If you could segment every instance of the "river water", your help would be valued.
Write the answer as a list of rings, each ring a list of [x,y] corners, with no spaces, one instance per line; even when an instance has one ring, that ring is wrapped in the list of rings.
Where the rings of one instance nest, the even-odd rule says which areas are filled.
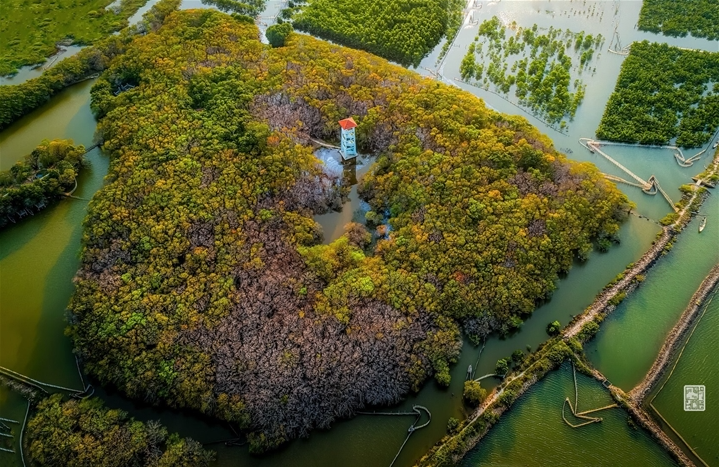
[[[51,139],[64,138],[73,139],[75,143],[90,146],[93,142],[96,123],[89,106],[89,92],[94,81],[90,80],[78,84],[65,89],[56,95],[49,103],[25,116],[0,133],[0,170],[6,170],[19,161],[39,144],[42,139]]]
[[[74,55],[84,48],[85,46],[71,45],[69,46],[64,46],[61,51],[51,57],[43,64],[39,66],[25,66],[20,68],[17,73],[11,76],[0,76],[0,85],[17,85],[27,80],[41,76],[44,71],[58,63],[63,59]]]
[[[0,365],[43,381],[72,388],[82,388],[74,359],[70,340],[64,336],[64,311],[73,289],[72,278],[79,264],[77,256],[87,201],[64,198],[32,217],[0,231],[0,344]],[[63,91],[47,105],[25,117],[0,133],[0,167],[6,169],[33,149],[44,138],[74,138],[77,143],[91,144],[96,124],[89,109],[89,92],[92,82],[85,82]],[[89,199],[100,187],[108,166],[107,160],[96,148],[86,156],[89,164],[78,177],[77,197]],[[26,404],[21,397],[0,387],[0,416],[22,421]],[[9,462],[10,455],[0,452],[0,463]]]
[[[76,269],[86,200],[63,200],[43,212],[0,233],[0,365],[49,383],[77,388],[81,386],[69,340],[64,335],[64,310],[72,291],[71,279]],[[445,434],[447,419],[465,417],[461,399],[462,386],[467,366],[472,363],[478,375],[492,373],[496,360],[518,349],[535,348],[546,339],[545,324],[556,319],[565,324],[573,315],[581,312],[608,281],[647,250],[660,227],[650,221],[632,215],[620,231],[621,244],[603,254],[593,253],[585,264],[576,264],[569,274],[560,280],[558,289],[550,301],[538,308],[517,333],[505,339],[489,338],[477,364],[479,350],[466,343],[459,361],[452,370],[453,379],[449,388],[444,390],[431,381],[395,409],[403,411],[415,404],[425,405],[432,413],[432,424],[412,435],[395,465],[411,465]],[[218,444],[218,465],[263,466],[345,466],[389,465],[403,441],[413,418],[361,416],[336,423],[330,431],[314,432],[309,439],[291,442],[283,450],[261,457],[250,456],[244,448],[228,448]],[[87,145],[92,143],[95,123],[89,108],[89,81],[65,90],[45,106],[0,132],[0,168],[6,169],[46,138],[70,138]],[[603,52],[596,63],[598,73],[592,77],[584,76],[588,92],[566,137],[529,116],[530,121],[554,139],[556,147],[573,149],[572,159],[594,161],[603,171],[623,175],[607,162],[587,152],[576,141],[580,137],[593,135],[624,58]],[[97,390],[110,407],[123,408],[140,420],[160,419],[172,430],[206,443],[233,436],[224,426],[189,414],[143,406],[114,393]],[[681,169],[669,152],[640,149],[614,151],[606,150],[643,178],[655,173],[670,196],[678,198],[677,187],[702,170],[706,157],[690,169]],[[481,14],[488,18],[505,10],[520,24],[555,24],[558,19],[534,7],[542,2],[506,2],[485,4]],[[100,187],[109,162],[97,149],[87,156],[92,166],[83,172],[76,195],[88,199]],[[361,209],[355,186],[342,212],[317,216],[328,242],[342,233],[341,227]],[[693,266],[694,256],[681,255],[682,247],[690,251],[694,240],[707,241],[712,224],[711,220],[702,236],[690,235],[691,227],[666,260],[674,261],[675,274],[698,273]],[[638,189],[626,187],[625,192],[638,204],[637,212],[656,220],[670,210],[663,198],[643,196]],[[464,54],[463,45],[470,43],[476,33],[476,25],[463,30],[444,63],[445,76],[452,76]],[[22,419],[26,406],[23,398],[0,389],[0,417]],[[653,272],[637,294],[656,283],[658,288],[679,289],[690,297],[696,286]],[[584,27],[586,31],[610,36],[614,23],[604,24],[593,18],[575,18],[565,28]],[[465,89],[482,97],[492,107],[507,113],[521,113],[515,106],[490,93],[467,85]],[[566,388],[549,377],[529,394],[554,394],[561,403]],[[627,436],[637,436],[622,429],[602,430],[600,439],[608,445],[628,442]],[[632,33],[634,1],[620,5],[630,11],[629,20],[621,10],[620,32],[625,43]],[[659,304],[651,311],[655,317],[664,317],[670,328],[677,316],[675,307]],[[583,443],[594,443],[597,437],[574,437],[564,450],[583,449]],[[547,427],[548,435],[563,437],[572,436],[561,422]],[[484,450],[491,460],[494,448],[505,454],[510,445],[498,443]],[[539,417],[520,417],[520,425],[532,428]],[[579,2],[555,2],[551,8],[575,7]],[[620,309],[606,322],[611,327],[614,317],[633,315]],[[633,327],[633,340],[641,343],[641,328]],[[612,334],[606,327],[593,345],[600,346],[604,335]],[[521,446],[514,449],[520,457],[529,455]],[[481,382],[489,388],[498,382],[490,379]],[[355,174],[360,177],[367,164],[357,167]],[[2,465],[13,456],[0,453]],[[609,366],[622,359],[608,358]],[[560,409],[558,404],[552,403],[551,411]],[[605,13],[604,22],[614,17]],[[504,421],[492,432],[501,430]],[[696,43],[686,39],[681,44]],[[507,422],[521,412],[517,410]],[[652,451],[651,445],[641,450]]]

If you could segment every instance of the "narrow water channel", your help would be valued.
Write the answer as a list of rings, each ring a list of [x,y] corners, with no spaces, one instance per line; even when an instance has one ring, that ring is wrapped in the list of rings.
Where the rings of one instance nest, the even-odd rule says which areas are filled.
[[[46,62],[38,66],[27,66],[21,67],[17,73],[11,76],[0,76],[0,85],[15,85],[20,84],[30,79],[39,77],[46,70],[63,60],[63,59],[74,55],[84,48],[84,46],[70,45],[71,46],[66,46],[58,53],[48,58]]]
[[[46,104],[18,120],[0,133],[0,170],[7,170],[29,153],[44,139],[72,139],[75,143],[90,146],[93,142],[96,124],[94,117],[89,106],[89,92],[95,80],[89,80],[65,89],[59,93]],[[94,189],[89,195],[94,194]]]
[[[661,259],[649,273],[645,282],[618,307],[604,322],[596,338],[586,345],[587,355],[594,365],[615,385],[628,391],[643,379],[656,357],[667,335],[687,305],[689,300],[711,268],[719,262],[719,196],[712,194],[699,211],[710,215],[704,232],[698,233],[699,218],[695,218],[685,229],[671,251]]]
[[[45,210],[0,232],[0,355],[0,365],[42,381],[67,387],[81,389],[82,385],[78,374],[70,340],[64,335],[66,306],[73,290],[72,279],[78,266],[78,254],[82,223],[88,201],[73,199],[63,199],[52,204]],[[86,155],[89,166],[84,169],[78,179],[78,188],[74,195],[88,200],[100,186],[107,171],[107,159],[96,149]],[[0,416],[22,421],[25,413],[26,400],[0,386]],[[9,466],[11,456],[1,452],[0,464]]]

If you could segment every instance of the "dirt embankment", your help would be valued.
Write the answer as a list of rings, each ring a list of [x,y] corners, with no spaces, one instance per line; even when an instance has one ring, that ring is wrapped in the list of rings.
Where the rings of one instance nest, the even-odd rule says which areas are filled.
[[[676,352],[680,347],[687,333],[700,315],[701,306],[708,295],[719,282],[719,264],[713,267],[709,274],[703,281],[698,289],[694,294],[679,320],[670,332],[649,372],[641,383],[630,391],[629,395],[637,404],[641,404],[652,389],[661,378],[672,360]]]
[[[626,409],[636,424],[649,432],[665,450],[671,454],[680,465],[692,467],[696,465],[693,462],[675,442],[670,438],[664,432],[639,404],[638,404],[627,394],[619,388],[611,385],[609,389],[614,399],[618,401],[620,405]]]
[[[642,408],[641,404],[637,402],[620,388],[612,385],[607,386],[613,398],[622,408],[628,412],[635,424],[649,432],[652,437],[681,465],[691,467],[695,465],[693,462],[685,453],[657,424],[651,416]],[[593,377],[604,385],[608,381],[604,375],[596,368],[592,368],[591,371]]]
[[[577,336],[583,325],[591,321],[599,314],[603,312],[610,305],[609,301],[619,293],[628,290],[632,285],[633,279],[639,274],[649,269],[660,256],[664,248],[674,236],[676,231],[671,227],[664,227],[661,236],[655,241],[653,245],[632,268],[625,272],[624,278],[608,289],[602,292],[586,310],[583,314],[577,316],[573,322],[563,331],[563,338],[568,339]],[[486,410],[496,402],[503,393],[503,387],[507,384],[503,384],[493,390],[485,400],[476,410],[460,434],[468,428],[484,414]],[[477,444],[488,430],[489,426],[468,443],[464,453]],[[525,392],[537,379],[533,377],[530,384],[523,388]]]
[[[607,290],[603,291],[585,311],[582,315],[581,315],[566,328],[563,333],[566,338],[570,338],[576,336],[584,325],[593,320],[599,314],[605,311],[611,299],[622,292],[627,291],[637,275],[646,271],[655,263],[670,240],[672,240],[676,234],[675,230],[671,227],[664,227],[661,235],[654,243],[651,249],[646,252],[629,270],[625,271],[623,278]]]
[[[584,325],[592,320],[606,309],[611,299],[621,292],[633,290],[636,276],[648,270],[658,259],[667,245],[692,218],[692,209],[697,208],[696,203],[702,204],[705,195],[701,189],[701,184],[719,170],[719,151],[716,152],[711,166],[707,170],[703,179],[698,179],[692,187],[692,193],[682,209],[678,212],[676,221],[669,226],[664,227],[660,236],[654,243],[651,249],[646,252],[632,267],[624,272],[624,277],[610,288],[602,292],[588,308],[580,315],[564,330],[563,335],[567,338],[576,336]]]

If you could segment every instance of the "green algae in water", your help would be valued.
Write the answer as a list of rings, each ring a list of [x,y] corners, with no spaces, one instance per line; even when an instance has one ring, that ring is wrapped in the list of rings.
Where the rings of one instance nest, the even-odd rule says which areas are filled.
[[[719,431],[716,424],[719,419],[719,367],[716,358],[719,353],[719,286],[713,291],[713,299],[706,307],[706,311],[688,342],[673,372],[653,402],[654,406],[691,446],[698,455],[709,465],[719,465]],[[683,406],[683,395],[684,385],[706,385],[706,397],[705,412],[685,412]]]
[[[632,467],[641,466],[665,466],[676,465],[669,455],[643,430],[630,427],[627,422],[628,414],[618,407],[590,414],[604,419],[600,422],[577,428],[571,428],[562,421],[562,405],[565,398],[574,399],[574,387],[571,366],[565,363],[558,371],[552,372],[528,391],[474,449],[464,459],[462,466],[537,466],[554,465]],[[580,411],[601,407],[614,403],[608,392],[597,382],[577,372]],[[567,419],[576,424],[582,420],[573,419],[567,406]]]

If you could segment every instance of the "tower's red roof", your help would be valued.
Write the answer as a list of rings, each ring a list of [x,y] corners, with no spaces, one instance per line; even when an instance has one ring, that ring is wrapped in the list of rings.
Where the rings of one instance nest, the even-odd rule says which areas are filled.
[[[350,117],[349,118],[341,120],[338,122],[342,129],[347,130],[354,128],[358,125],[357,124],[353,119],[354,118]]]

